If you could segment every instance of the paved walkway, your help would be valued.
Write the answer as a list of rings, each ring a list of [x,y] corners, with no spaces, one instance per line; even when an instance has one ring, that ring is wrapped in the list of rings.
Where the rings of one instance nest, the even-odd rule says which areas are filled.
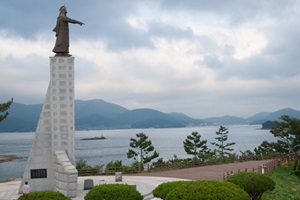
[[[244,171],[246,167],[248,171],[252,171],[253,167],[257,171],[258,167],[268,162],[269,161],[251,161],[239,163],[235,163],[219,165],[208,166],[191,168],[168,171],[159,172],[151,173],[146,173],[131,175],[123,175],[123,181],[117,183],[126,183],[130,185],[136,185],[137,190],[143,195],[145,196],[144,200],[159,200],[150,195],[153,189],[163,182],[167,182],[179,180],[185,180],[189,179],[194,180],[223,180],[223,174],[231,171],[236,172],[239,170]],[[115,183],[115,176],[90,176],[88,177],[79,177],[78,180],[77,197],[72,200],[83,200],[85,195],[89,190],[83,190],[83,184],[85,179],[93,179],[95,185],[109,183]],[[18,193],[18,189],[20,185],[20,180],[17,180],[0,184],[0,200],[13,200],[17,199],[20,195]]]
[[[244,171],[247,169],[247,171],[253,171],[253,169],[258,172],[258,167],[265,164],[271,160],[261,160],[259,161],[249,161],[245,162],[233,163],[218,165],[214,165],[199,167],[181,169],[168,171],[164,171],[152,173],[148,173],[136,174],[139,176],[165,177],[180,178],[184,179],[199,180],[223,180],[223,173],[227,173],[228,171],[230,174],[232,170],[234,174],[235,173],[239,171],[237,170]]]

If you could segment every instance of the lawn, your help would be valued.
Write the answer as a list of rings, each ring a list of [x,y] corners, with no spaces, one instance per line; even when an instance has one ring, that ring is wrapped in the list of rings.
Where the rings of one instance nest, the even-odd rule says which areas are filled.
[[[298,177],[293,174],[292,165],[286,165],[278,168],[272,172],[268,173],[269,176],[276,182],[276,186],[274,190],[273,191],[269,191],[264,194],[262,198],[262,200],[300,200],[300,177]]]

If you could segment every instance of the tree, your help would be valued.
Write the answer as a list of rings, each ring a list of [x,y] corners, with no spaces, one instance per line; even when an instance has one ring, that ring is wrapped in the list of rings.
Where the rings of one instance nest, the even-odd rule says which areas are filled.
[[[220,126],[219,130],[216,133],[218,137],[214,138],[219,142],[212,142],[211,144],[217,147],[216,151],[220,156],[222,162],[222,160],[225,154],[227,155],[231,154],[229,152],[233,151],[233,149],[228,147],[236,144],[234,142],[228,143],[224,143],[227,141],[228,137],[228,132],[229,134],[228,128],[223,127],[225,126]]]
[[[130,138],[130,147],[133,148],[128,150],[127,157],[130,158],[134,158],[136,161],[139,155],[141,159],[141,163],[145,164],[158,157],[159,157],[159,155],[154,148],[152,144],[151,140],[148,140],[148,136],[144,133],[140,132],[142,133],[135,134],[138,139],[132,138]],[[152,155],[149,155],[150,151],[151,152],[154,151]]]
[[[270,143],[267,141],[263,141],[260,146],[259,146],[256,148],[254,148],[254,151],[256,155],[260,155],[263,159],[263,155],[264,156],[271,154],[272,155],[280,153],[277,148],[278,147],[274,142]]]
[[[300,159],[299,161],[300,155],[300,119],[290,117],[286,115],[282,115],[280,118],[281,121],[275,121],[276,126],[269,131],[274,135],[274,136],[278,138],[277,144],[276,142],[275,144],[277,145],[277,149],[281,150],[280,154],[281,153],[295,153],[296,157],[295,166],[294,165],[294,170],[300,170]]]
[[[0,103],[0,114],[1,112],[0,117],[0,122],[5,119],[8,115],[9,114],[7,110],[8,110],[13,102],[13,99],[12,99],[9,101],[4,103]]]
[[[270,133],[274,135],[274,137],[278,138],[277,142],[273,142],[269,143],[270,142],[265,141],[257,148],[254,149],[255,153],[257,154],[264,155],[272,153],[290,153],[288,154],[293,153],[296,155],[295,165],[294,166],[294,170],[296,171],[300,170],[300,119],[294,118],[292,118],[286,115],[283,115],[280,117],[280,121],[274,121],[275,125],[270,131]]]
[[[197,132],[192,132],[190,136],[189,134],[185,140],[184,142],[183,140],[184,148],[187,154],[192,155],[195,157],[203,155],[205,155],[209,152],[208,148],[206,144],[207,142],[207,140],[201,140],[201,135]]]
[[[294,151],[296,146],[294,146],[300,143],[294,144],[297,137],[300,133],[300,120],[295,118],[290,118],[290,117],[286,115],[283,115],[280,117],[281,121],[275,121],[274,123],[276,124],[275,127],[270,130],[270,131],[274,136],[278,138],[278,143],[280,143],[281,141],[282,145],[283,145],[287,146],[288,152],[289,153],[295,152]]]

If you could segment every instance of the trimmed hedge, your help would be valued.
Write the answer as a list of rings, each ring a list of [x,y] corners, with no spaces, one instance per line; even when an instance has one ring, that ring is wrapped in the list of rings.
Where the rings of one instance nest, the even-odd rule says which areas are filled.
[[[103,185],[98,185],[94,187],[88,192],[84,198],[86,200],[143,200],[143,196],[133,187],[129,185],[125,184],[101,184]]]
[[[167,194],[175,188],[184,184],[186,184],[191,181],[176,181],[172,182],[166,182],[159,185],[152,191],[153,196],[159,198],[163,199],[164,200],[166,199]]]
[[[71,200],[70,198],[63,195],[62,193],[53,191],[40,191],[38,192],[31,192],[27,195],[23,195],[18,198],[18,200]]]
[[[233,183],[237,185],[248,193],[252,199],[253,200],[257,200],[261,199],[262,194],[267,191],[269,190],[273,190],[275,188],[275,184],[274,180],[269,177],[269,176],[255,172],[240,172],[232,175],[227,178],[227,181]]]
[[[200,181],[191,181],[186,184],[184,184],[175,188],[167,194],[166,200],[249,200],[249,195],[243,190],[234,184],[228,182],[202,180]]]

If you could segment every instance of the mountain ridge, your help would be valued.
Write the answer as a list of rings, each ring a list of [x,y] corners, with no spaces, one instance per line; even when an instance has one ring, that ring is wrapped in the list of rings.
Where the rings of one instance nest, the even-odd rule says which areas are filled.
[[[75,130],[86,130],[109,129],[148,128],[168,128],[194,126],[215,125],[229,125],[252,124],[261,124],[267,121],[279,120],[280,115],[288,115],[291,117],[300,118],[300,111],[294,109],[288,108],[281,109],[274,112],[261,112],[247,118],[243,118],[227,115],[220,117],[212,117],[201,119],[192,118],[185,114],[176,112],[166,113],[150,108],[141,108],[129,110],[122,106],[105,101],[101,99],[85,100],[75,100]],[[8,117],[0,123],[0,132],[30,132],[35,131],[36,127],[42,107],[42,104],[35,104],[27,105],[20,103],[14,102],[10,108]]]

